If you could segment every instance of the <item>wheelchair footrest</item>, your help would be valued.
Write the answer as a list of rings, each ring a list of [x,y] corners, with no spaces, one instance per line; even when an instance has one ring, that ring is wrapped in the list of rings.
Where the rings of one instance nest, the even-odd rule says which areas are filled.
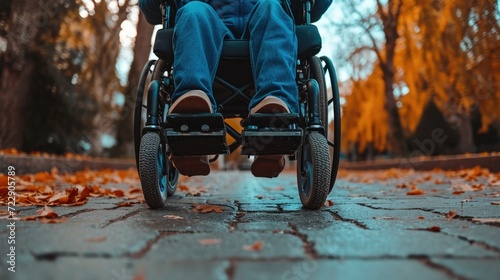
[[[296,125],[300,117],[296,114],[254,114],[244,121],[242,125],[246,126],[242,133],[242,154],[247,155],[267,155],[290,154],[294,153],[298,148],[302,141],[302,136],[303,132],[301,128]]]
[[[168,114],[166,122],[167,126],[166,133],[168,143],[173,155],[200,155],[229,154],[229,149],[226,143],[226,131],[224,121],[222,114],[216,113],[202,113],[200,114]]]

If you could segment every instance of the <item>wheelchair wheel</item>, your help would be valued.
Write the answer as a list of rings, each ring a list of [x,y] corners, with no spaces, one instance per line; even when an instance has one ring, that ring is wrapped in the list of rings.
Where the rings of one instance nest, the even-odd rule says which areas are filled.
[[[339,167],[340,159],[341,131],[341,114],[340,97],[336,72],[332,62],[326,55],[319,58],[325,65],[323,69],[324,73],[329,75],[330,79],[330,85],[332,92],[331,98],[329,99],[325,91],[325,96],[327,100],[326,104],[327,108],[326,120],[333,116],[331,123],[333,125],[333,129],[327,134],[328,145],[330,146],[331,162],[330,185],[329,191],[331,191],[335,183]]]
[[[139,168],[141,184],[145,201],[150,208],[155,209],[164,207],[166,202],[169,190],[174,192],[176,187],[178,178],[178,172],[169,169],[167,165],[169,162],[164,151],[164,146],[161,142],[160,136],[154,132],[148,132],[142,137],[140,146],[139,157]]]
[[[326,138],[320,133],[314,131],[307,134],[302,145],[301,146],[298,155],[297,177],[298,187],[301,202],[305,208],[315,210],[320,208],[325,202],[330,190],[330,161],[328,149],[328,144]]]
[[[144,136],[142,135],[147,111],[148,87],[152,80],[159,80],[162,72],[164,72],[165,64],[162,60],[150,60],[145,65],[142,71],[137,91],[134,115],[134,141],[136,162],[145,198],[148,191],[151,195],[154,188],[150,186],[155,184],[151,183],[154,179],[151,174],[157,174],[148,172],[143,176],[142,172],[148,168],[146,164],[147,160],[144,158],[141,169],[141,158],[147,157],[152,158],[152,154],[158,154],[162,162],[161,166],[166,177],[166,192],[167,196],[171,196],[175,193],[179,175],[178,170],[174,168],[171,162],[168,158],[168,149],[161,146],[160,144],[156,145],[154,141],[150,139],[154,136],[145,136],[149,134],[155,134],[161,143],[160,135],[156,133],[146,133]],[[160,205],[156,202],[148,203],[146,197],[146,201],[151,208],[164,207],[160,206],[155,207],[155,205]],[[157,164],[152,161],[148,164],[151,164],[150,168],[156,168]],[[164,115],[163,108],[160,107],[158,111]],[[164,119],[159,117],[160,123]],[[161,151],[157,151],[160,147]],[[168,148],[168,145],[163,146]]]

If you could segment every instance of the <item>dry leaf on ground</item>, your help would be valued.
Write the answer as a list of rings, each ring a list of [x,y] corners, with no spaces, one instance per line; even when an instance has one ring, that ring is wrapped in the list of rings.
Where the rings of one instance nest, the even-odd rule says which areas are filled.
[[[485,223],[500,223],[500,218],[474,218],[473,217],[472,222]]]
[[[214,212],[219,213],[223,212],[223,210],[220,206],[214,205],[193,205],[193,207],[194,207],[192,211],[194,212],[203,213],[207,213]]]
[[[409,195],[423,195],[425,192],[423,190],[416,188],[414,189],[413,189],[405,194]]]
[[[452,219],[456,216],[457,216],[457,211],[453,210],[451,210],[445,215],[447,219],[451,220]]]
[[[434,226],[427,228],[428,231],[435,232],[440,232],[441,230],[442,229],[438,226]]]
[[[213,238],[215,239],[202,239],[198,240],[198,243],[202,245],[212,245],[219,244],[223,241],[221,239],[217,239]]]
[[[52,224],[63,223],[68,221],[68,218],[65,217],[55,218],[48,219],[44,217],[43,216],[40,220],[42,223],[47,224]]]
[[[85,238],[86,243],[87,242],[93,242],[97,243],[104,242],[106,239],[107,241],[107,236],[103,236],[105,235],[101,236],[91,237]]]
[[[242,248],[247,251],[261,251],[264,245],[263,241],[260,241],[260,240],[250,245],[244,245]]]
[[[334,203],[330,200],[326,200],[328,201],[325,201],[324,205],[322,206],[327,207],[333,206]]]
[[[172,220],[183,220],[184,218],[179,216],[171,215],[167,215],[163,216],[164,218]]]

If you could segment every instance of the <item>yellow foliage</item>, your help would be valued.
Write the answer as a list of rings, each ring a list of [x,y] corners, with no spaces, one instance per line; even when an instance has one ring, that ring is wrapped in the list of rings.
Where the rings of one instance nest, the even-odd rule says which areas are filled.
[[[500,79],[500,27],[497,19],[498,5],[496,0],[469,1],[455,0],[406,0],[399,21],[398,32],[400,36],[397,43],[395,60],[395,88],[403,89],[404,94],[398,97],[401,106],[399,110],[401,123],[407,136],[414,132],[420,121],[424,107],[432,100],[444,114],[468,115],[474,110],[479,110],[482,118],[482,131],[486,131],[489,124],[500,119],[500,93],[498,86]],[[379,68],[375,67],[373,73],[366,79],[353,82],[350,92],[346,98],[346,104],[343,110],[343,149],[350,143],[358,143],[362,152],[368,143],[373,141],[378,151],[387,148],[386,135],[388,131],[387,116],[384,109],[383,80]]]

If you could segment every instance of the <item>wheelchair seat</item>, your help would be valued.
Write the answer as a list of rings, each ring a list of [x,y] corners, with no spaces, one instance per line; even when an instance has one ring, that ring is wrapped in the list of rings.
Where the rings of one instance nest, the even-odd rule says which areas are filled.
[[[298,42],[298,47],[297,54],[298,58],[307,58],[318,54],[321,49],[322,43],[320,34],[316,26],[312,25],[298,25],[296,28],[296,34]],[[173,61],[173,28],[166,29],[157,30],[153,51],[158,58],[171,62]],[[250,57],[249,50],[249,40],[245,39],[226,39],[223,44],[223,50],[221,56],[222,58],[235,59],[246,59]]]

